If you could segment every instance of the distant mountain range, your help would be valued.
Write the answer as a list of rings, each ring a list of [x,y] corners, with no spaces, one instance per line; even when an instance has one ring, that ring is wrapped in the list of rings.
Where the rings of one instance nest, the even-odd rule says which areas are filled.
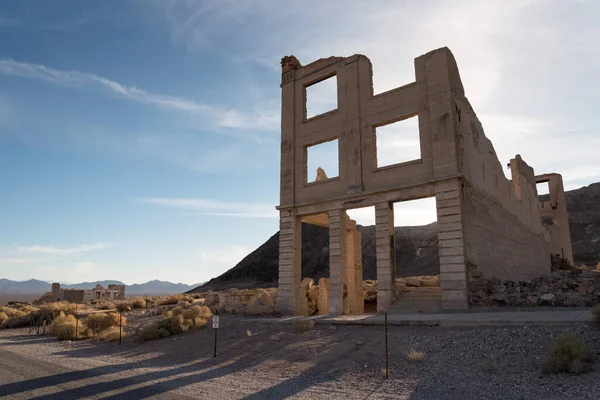
[[[162,295],[183,293],[200,285],[196,284],[189,285],[181,283],[174,283],[166,281],[153,280],[148,282],[140,284],[126,285],[126,296],[139,295]],[[23,281],[16,281],[0,278],[0,294],[37,294],[41,295],[51,290],[51,283],[34,279]],[[106,288],[111,284],[123,285],[125,283],[115,280],[104,280],[106,281],[85,282],[73,284],[61,284],[62,288],[92,289],[98,284]]]

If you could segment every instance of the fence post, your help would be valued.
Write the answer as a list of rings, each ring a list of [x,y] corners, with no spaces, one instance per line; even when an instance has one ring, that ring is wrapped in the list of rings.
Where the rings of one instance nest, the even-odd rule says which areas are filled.
[[[388,352],[388,325],[387,310],[384,315],[385,315],[385,376],[387,380],[389,375]]]
[[[76,302],[75,316],[76,320],[75,338],[74,339],[76,342],[78,335],[78,314],[77,310],[78,306]]]
[[[122,311],[119,311],[120,318],[119,329],[120,329],[119,336],[119,345],[123,344],[122,343]]]

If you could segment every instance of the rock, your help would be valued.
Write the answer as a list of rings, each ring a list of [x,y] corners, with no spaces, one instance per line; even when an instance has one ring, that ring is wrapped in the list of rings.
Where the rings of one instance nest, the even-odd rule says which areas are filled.
[[[364,343],[360,340],[356,340],[358,341],[355,341],[355,345],[359,346],[363,344]]]
[[[303,291],[308,292],[312,287],[314,283],[313,279],[309,278],[304,278],[301,283],[301,287]]]
[[[495,287],[495,290],[500,293],[502,293],[506,291],[507,289],[508,288],[504,285],[499,285]]]
[[[502,302],[506,303],[507,301],[507,297],[506,293],[501,293],[497,292],[493,294],[492,293],[491,299],[498,302]]]
[[[273,306],[269,305],[256,305],[246,308],[245,313],[247,315],[254,315],[271,314],[275,311],[274,310]]]
[[[600,273],[595,271],[586,270],[582,270],[584,271],[581,271],[580,277],[585,279],[592,278],[596,277],[596,276],[600,275]]]
[[[551,293],[546,293],[541,296],[540,299],[541,302],[552,302],[555,300],[556,296],[555,294]]]
[[[318,294],[318,302],[317,300],[318,308],[318,314],[324,315],[329,313],[329,278],[321,278],[318,282],[319,291]]]
[[[428,279],[424,280],[421,280],[421,286],[426,287],[435,287],[439,286],[439,280],[437,279]]]
[[[212,290],[209,290],[207,294],[206,295],[204,305],[208,307],[214,305],[218,298]]]
[[[259,303],[262,305],[267,306],[274,306],[275,303],[274,303],[273,299],[268,293],[264,292],[258,296],[257,301]]]
[[[411,277],[406,277],[408,278],[404,278],[404,281],[407,286],[420,287],[421,285],[421,280],[417,278]]]

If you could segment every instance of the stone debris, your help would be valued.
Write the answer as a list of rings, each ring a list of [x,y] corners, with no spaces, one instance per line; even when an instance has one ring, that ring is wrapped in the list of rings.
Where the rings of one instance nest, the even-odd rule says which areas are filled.
[[[469,265],[470,276],[469,280],[470,304],[474,306],[533,306],[544,305],[574,307],[589,307],[597,304],[600,299],[600,272],[575,268],[561,260],[555,260],[553,264],[553,270],[550,274],[530,280],[516,281],[492,279],[486,280],[478,273],[476,265]]]

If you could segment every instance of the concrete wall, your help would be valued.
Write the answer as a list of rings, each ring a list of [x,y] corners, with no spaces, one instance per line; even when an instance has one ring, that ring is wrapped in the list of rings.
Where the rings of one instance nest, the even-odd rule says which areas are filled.
[[[349,312],[344,293],[355,293],[346,286],[352,284],[347,266],[355,255],[348,255],[355,250],[345,234],[345,210],[375,205],[376,214],[378,293],[378,310],[383,311],[395,301],[395,261],[393,257],[393,202],[435,196],[438,221],[442,307],[446,309],[468,308],[466,263],[476,264],[485,278],[530,279],[550,271],[550,251],[571,246],[565,208],[540,205],[537,196],[535,172],[518,154],[510,163],[511,179],[507,179],[491,142],[485,135],[482,125],[466,98],[455,58],[446,47],[429,52],[415,59],[415,81],[378,95],[373,94],[372,65],[366,56],[359,55],[321,59],[302,67],[294,56],[282,59],[281,182],[280,205],[281,220],[280,245],[280,310],[296,312],[300,290],[300,221],[309,217],[317,223],[324,218],[330,226],[331,270],[329,306],[333,313]],[[376,131],[378,127],[416,116],[418,119],[421,158],[379,168],[377,164]],[[314,182],[307,181],[317,171],[307,171],[307,147],[338,139],[339,176]],[[332,76],[337,82],[337,109],[314,117],[306,118],[306,88]],[[554,199],[560,199],[562,184],[553,179]],[[551,216],[555,222],[548,230],[541,221],[542,215]]]
[[[493,278],[518,280],[531,279],[550,272],[550,234],[542,223],[539,209],[533,169],[518,155],[510,161],[511,180],[507,179],[491,142],[485,135],[482,125],[466,98],[459,94],[454,94],[454,110],[458,140],[459,167],[464,177],[464,191],[465,217],[464,222],[467,261],[475,264],[485,278]]]
[[[546,222],[544,226],[548,229],[550,236],[550,251],[554,254],[558,254],[573,263],[573,258],[572,245],[569,227],[569,223],[563,184],[562,178],[558,173],[539,175],[535,177],[536,183],[547,183],[549,190],[548,199],[538,199],[538,203],[540,214]]]

